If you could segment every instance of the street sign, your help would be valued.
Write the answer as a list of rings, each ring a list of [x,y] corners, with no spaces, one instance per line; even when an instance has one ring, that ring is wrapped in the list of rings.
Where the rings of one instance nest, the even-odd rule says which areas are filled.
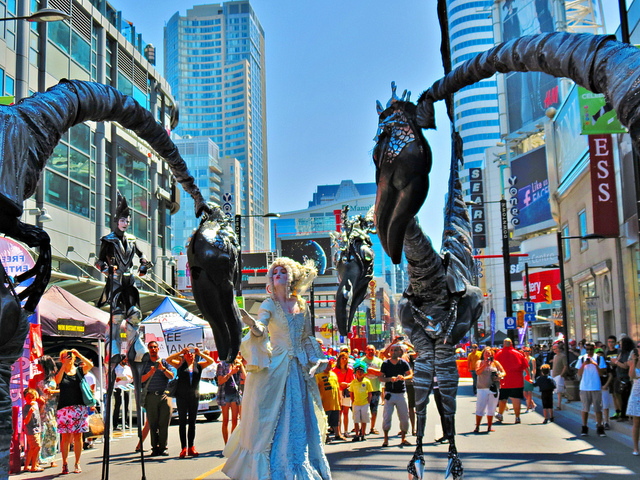
[[[535,312],[535,306],[534,302],[525,302],[524,305],[524,309],[525,313],[530,314],[534,314]]]
[[[515,329],[516,327],[516,318],[514,317],[505,317],[505,329]]]
[[[525,317],[525,322],[529,323],[530,324],[534,322],[535,320],[535,314],[531,313],[526,313],[524,319]]]

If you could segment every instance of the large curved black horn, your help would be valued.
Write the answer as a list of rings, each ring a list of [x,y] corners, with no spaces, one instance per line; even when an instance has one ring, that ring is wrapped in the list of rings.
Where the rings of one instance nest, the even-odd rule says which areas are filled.
[[[194,198],[197,217],[209,209],[177,148],[165,130],[156,120],[152,114],[131,97],[123,94],[114,88],[103,84],[73,80],[63,80],[43,94],[36,94],[11,107],[10,111],[16,120],[11,126],[14,130],[6,133],[8,138],[22,137],[29,140],[25,144],[27,159],[23,166],[16,162],[16,169],[20,170],[18,178],[25,180],[16,186],[17,190],[11,198],[21,214],[23,201],[34,193],[37,182],[46,162],[63,133],[73,126],[86,121],[114,121],[126,128],[132,130],[168,162],[173,174],[183,187]],[[14,157],[21,155],[18,150],[14,150]],[[5,160],[9,153],[5,151]]]
[[[465,87],[498,73],[538,71],[557,77],[566,77],[595,93],[603,93],[606,99],[616,110],[619,119],[629,130],[635,145],[640,145],[640,97],[638,93],[640,81],[640,51],[634,46],[616,41],[614,36],[599,36],[588,34],[558,33],[547,33],[517,38],[501,44],[469,60],[435,83],[420,96],[418,111],[419,123],[424,127],[433,125],[432,103],[441,100]]]

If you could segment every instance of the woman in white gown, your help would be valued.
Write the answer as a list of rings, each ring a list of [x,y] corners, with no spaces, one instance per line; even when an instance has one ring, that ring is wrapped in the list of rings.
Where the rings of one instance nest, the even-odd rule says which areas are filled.
[[[304,480],[327,480],[332,478],[323,447],[323,440],[326,436],[326,420],[314,374],[325,358],[311,330],[310,316],[305,300],[299,296],[311,283],[316,275],[315,267],[306,264],[302,265],[288,258],[277,258],[267,273],[270,297],[263,302],[255,321],[249,320],[250,331],[242,341],[241,352],[247,363],[248,373],[245,384],[241,422],[230,438],[223,454],[228,458],[222,471],[231,478],[238,480]]]

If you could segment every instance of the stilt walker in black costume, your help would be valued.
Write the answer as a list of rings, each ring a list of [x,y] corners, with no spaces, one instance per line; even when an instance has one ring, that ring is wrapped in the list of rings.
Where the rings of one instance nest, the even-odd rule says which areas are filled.
[[[109,304],[111,312],[108,330],[107,351],[109,359],[109,369],[105,411],[105,437],[102,478],[108,478],[109,447],[109,433],[111,422],[111,402],[115,381],[115,368],[126,355],[131,367],[134,381],[137,408],[138,428],[138,436],[142,444],[141,405],[141,364],[148,355],[148,351],[138,333],[141,314],[139,307],[139,294],[132,269],[135,256],[140,257],[139,276],[145,275],[151,264],[137,247],[135,236],[126,233],[130,220],[130,210],[126,200],[118,191],[117,198],[117,207],[113,220],[115,225],[112,232],[102,238],[100,251],[95,267],[107,275],[106,285],[97,303],[98,307]],[[122,324],[126,319],[127,350],[121,351],[121,333]],[[145,479],[144,458],[143,449],[141,449],[142,478]]]

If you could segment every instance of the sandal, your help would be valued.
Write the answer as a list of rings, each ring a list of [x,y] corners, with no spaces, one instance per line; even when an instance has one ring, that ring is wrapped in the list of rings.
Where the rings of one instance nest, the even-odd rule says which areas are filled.
[[[33,472],[43,472],[44,470],[44,468],[40,467],[35,467],[37,468],[32,468],[28,471]]]
[[[81,469],[80,465],[76,464],[75,466],[74,473],[77,474],[82,473],[82,469]]]
[[[61,474],[64,475],[69,474],[68,464],[63,464],[62,470]]]

